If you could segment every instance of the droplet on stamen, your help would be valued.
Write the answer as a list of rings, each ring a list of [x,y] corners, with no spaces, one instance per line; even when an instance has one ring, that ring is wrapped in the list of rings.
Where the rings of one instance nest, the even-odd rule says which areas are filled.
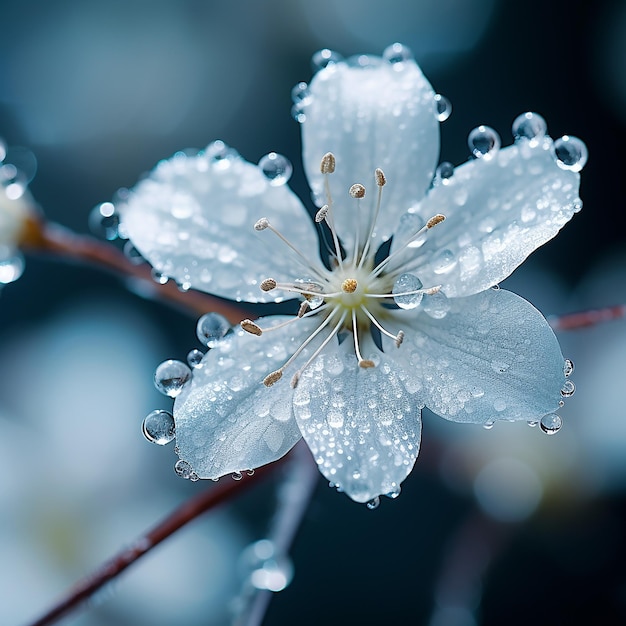
[[[320,170],[322,174],[332,174],[335,170],[336,161],[333,153],[327,152],[322,158],[320,166]]]
[[[349,193],[352,198],[356,198],[359,199],[364,197],[365,195],[365,187],[361,184],[355,184],[350,187]]]
[[[261,336],[263,332],[261,328],[255,323],[249,319],[245,319],[240,322],[241,328],[245,331],[249,333],[257,336]]]
[[[272,278],[267,278],[260,283],[260,289],[265,292],[267,292],[271,291],[276,288],[277,284],[276,280]]]
[[[266,387],[270,387],[280,380],[283,374],[281,369],[276,371],[272,372],[265,377],[263,383]]]

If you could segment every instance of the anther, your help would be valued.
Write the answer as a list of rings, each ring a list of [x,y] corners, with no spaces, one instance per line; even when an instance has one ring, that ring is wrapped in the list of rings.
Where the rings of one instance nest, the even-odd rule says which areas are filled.
[[[300,377],[300,373],[298,372],[296,372],[292,378],[290,384],[291,387],[295,389],[299,381]]]
[[[371,360],[366,360],[364,359],[359,361],[359,367],[363,368],[364,369],[374,368],[375,367],[375,363]]]
[[[441,214],[437,214],[429,219],[426,224],[426,228],[430,229],[442,222],[447,218],[445,216]]]
[[[249,333],[257,336],[261,336],[263,332],[259,326],[249,319],[245,319],[240,322],[241,328],[245,331]]]
[[[379,168],[378,167],[375,171],[375,176],[376,184],[378,187],[382,187],[387,183],[386,178],[384,172]]]
[[[346,293],[353,293],[356,291],[358,284],[355,278],[348,278],[343,281],[341,285],[342,291]]]
[[[314,219],[316,223],[320,223],[325,220],[329,210],[329,206],[325,205],[320,208],[316,214]]]
[[[276,288],[277,284],[276,280],[272,278],[268,278],[264,280],[263,280],[260,285],[260,289],[265,292],[268,292]]]
[[[438,285],[424,290],[424,294],[427,295],[433,295],[438,294],[442,287],[442,285]]]
[[[282,370],[277,370],[270,373],[264,378],[263,383],[266,387],[270,387],[282,378]]]
[[[405,334],[404,331],[400,330],[397,334],[395,341],[395,344],[397,348],[399,348],[403,342]]]
[[[335,166],[336,162],[334,154],[328,151],[322,158],[320,166],[320,170],[322,174],[332,174],[335,170]]]
[[[365,187],[361,184],[357,183],[357,184],[352,185],[349,190],[349,193],[352,198],[357,198],[359,199],[364,197],[365,195]]]
[[[270,224],[269,220],[265,217],[263,217],[256,222],[254,226],[254,230],[260,231],[264,230],[270,226]]]
[[[297,315],[298,318],[302,318],[307,312],[310,308],[308,301],[304,300],[300,305]]]

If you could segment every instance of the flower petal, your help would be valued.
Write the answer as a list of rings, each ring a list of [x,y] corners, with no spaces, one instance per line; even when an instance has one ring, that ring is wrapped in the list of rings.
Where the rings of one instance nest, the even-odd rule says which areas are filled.
[[[447,297],[468,296],[484,290],[504,279],[532,252],[554,236],[581,206],[578,194],[580,174],[557,167],[552,148],[552,139],[546,138],[535,146],[525,140],[502,150],[491,160],[477,159],[457,167],[449,181],[434,188],[416,210],[423,221],[438,213],[445,213],[446,221],[429,231],[425,244],[419,249],[409,248],[410,256],[404,255],[403,261],[410,266],[423,283],[429,286],[442,284]],[[396,246],[403,241],[403,222],[393,237]]]
[[[278,254],[276,250],[278,240],[271,231],[259,232],[254,229],[255,222],[264,216],[295,245],[306,258],[315,259],[318,254],[317,238],[312,223],[298,199],[287,186],[273,186],[257,166],[247,162],[231,150],[219,159],[209,157],[209,150],[192,157],[179,154],[158,164],[148,178],[140,182],[132,191],[126,204],[120,207],[123,227],[138,250],[158,271],[184,285],[224,297],[251,302],[281,301],[281,297],[259,290],[259,282],[270,276],[280,281],[294,278],[294,264],[303,264],[282,242]],[[303,277],[308,277],[308,271],[302,266]]]
[[[389,357],[378,350],[370,339],[366,342],[364,355],[376,362],[377,367],[370,369],[359,369],[350,340],[346,340],[336,350],[325,350],[302,375],[294,396],[294,413],[303,435],[325,477],[357,502],[366,502],[382,494],[398,494],[400,484],[411,470],[419,452],[421,430],[420,409],[404,385],[405,374]]]
[[[423,197],[431,182],[439,151],[439,130],[435,112],[434,91],[413,60],[394,65],[375,57],[368,57],[369,65],[365,67],[351,66],[344,62],[331,65],[315,74],[310,86],[311,102],[305,108],[306,120],[302,125],[303,157],[306,174],[313,191],[314,202],[319,206],[327,203],[320,163],[324,153],[333,152],[336,158],[336,171],[328,177],[334,205],[334,219],[338,233],[347,247],[354,241],[356,207],[347,192],[354,183],[365,184],[373,204],[377,192],[374,182],[375,168],[382,168],[388,182],[384,189],[382,211],[385,218],[373,237],[378,241],[388,238],[398,217],[412,205]]]
[[[557,339],[543,316],[529,303],[515,294],[502,290],[489,290],[473,296],[450,300],[451,309],[443,319],[434,319],[422,312],[416,316],[408,313],[397,312],[393,323],[386,323],[391,331],[405,330],[404,343],[398,348],[384,337],[383,344],[387,353],[399,363],[413,379],[409,388],[425,401],[426,406],[443,417],[458,422],[484,423],[497,420],[535,420],[557,409],[565,377],[563,369],[564,361]]]
[[[291,406],[293,392],[287,376],[268,388],[262,384],[264,377],[281,366],[319,323],[312,319],[302,319],[286,327],[254,336],[239,329],[219,342],[205,357],[201,368],[194,370],[192,382],[175,402],[174,411],[177,444],[180,458],[188,462],[200,478],[216,478],[228,473],[261,466],[282,457],[301,437]],[[273,316],[256,321],[265,329],[290,318],[279,316]]]

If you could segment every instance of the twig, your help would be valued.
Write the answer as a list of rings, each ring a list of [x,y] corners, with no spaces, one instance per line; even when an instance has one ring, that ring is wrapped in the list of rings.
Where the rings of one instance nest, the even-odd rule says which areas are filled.
[[[557,316],[549,317],[549,323],[554,330],[575,330],[590,327],[602,323],[615,320],[626,317],[626,305],[615,305],[604,308],[595,309]]]
[[[252,477],[244,475],[242,481],[234,481],[227,478],[222,480],[208,490],[194,497],[183,504],[137,540],[130,546],[117,554],[71,588],[63,598],[29,626],[46,626],[54,623],[69,612],[78,608],[83,602],[91,597],[103,586],[115,578],[128,567],[161,542],[204,513],[259,482],[291,456],[291,453],[276,462],[259,468]]]
[[[146,264],[137,265],[132,263],[118,248],[89,236],[75,233],[57,224],[47,222],[37,219],[30,219],[27,224],[20,247],[27,253],[43,254],[67,261],[91,265],[119,276],[139,282],[141,286],[141,294],[170,302],[191,315],[198,316],[210,311],[222,314],[233,324],[242,320],[248,314],[241,306],[228,303],[207,294],[195,291],[183,292],[171,281],[163,285],[159,285],[152,279],[150,267]]]

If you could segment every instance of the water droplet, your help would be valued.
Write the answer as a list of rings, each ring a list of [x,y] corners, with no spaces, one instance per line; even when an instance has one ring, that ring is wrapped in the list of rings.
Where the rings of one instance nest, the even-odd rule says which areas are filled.
[[[153,268],[151,271],[151,276],[153,280],[159,284],[163,285],[167,283],[169,279],[170,278],[166,275]]]
[[[396,499],[401,493],[401,488],[398,484],[397,486],[393,487],[389,492],[385,494],[387,498],[388,497],[392,499]]]
[[[312,57],[311,63],[313,71],[316,72],[325,68],[333,64],[338,63],[344,60],[343,56],[336,52],[328,49],[323,49],[316,52]]]
[[[493,406],[496,411],[501,412],[505,410],[507,406],[506,402],[503,398],[499,398],[495,400],[494,401]]]
[[[243,476],[243,475],[241,472],[237,471],[238,472],[234,472],[231,474],[231,478],[236,481],[238,481],[242,480]]]
[[[301,81],[294,86],[291,91],[291,96],[293,104],[305,105],[309,104],[311,100],[311,96],[309,88],[307,82]]]
[[[535,419],[532,419],[527,421],[527,425],[532,428],[536,427],[539,423],[539,420]]]
[[[309,279],[296,279],[294,282],[297,286],[306,291],[320,294],[320,296],[308,294],[304,296],[312,310],[317,308],[324,303],[323,293],[324,291],[324,287],[316,282]]]
[[[509,368],[511,364],[497,359],[493,359],[491,362],[491,366],[493,370],[497,373],[502,373],[506,372]]]
[[[301,104],[294,104],[291,109],[291,115],[293,119],[297,122],[301,124],[306,121],[306,115],[303,108]]]
[[[380,503],[380,499],[379,497],[375,497],[366,503],[366,507],[370,510],[373,510],[379,507]]]
[[[431,317],[435,319],[443,319],[447,314],[450,309],[450,303],[447,297],[441,291],[432,295],[425,295],[422,304],[422,309]]]
[[[492,429],[495,424],[495,420],[489,420],[483,423],[483,428],[487,429],[488,430]]]
[[[237,156],[237,152],[221,140],[216,140],[211,143],[205,148],[204,152],[207,158],[212,162],[216,169],[223,170],[229,168],[232,160]]]
[[[0,285],[5,285],[13,282],[20,278],[23,273],[25,265],[24,259],[20,253],[10,250],[4,246],[0,246]]]
[[[554,413],[543,416],[540,422],[540,426],[543,432],[549,435],[554,434],[558,432],[562,426],[562,420],[560,416]]]
[[[435,94],[434,98],[436,111],[436,117],[439,122],[443,122],[447,120],[450,116],[452,112],[452,106],[450,101],[444,96],[440,94]]]
[[[564,377],[568,377],[573,373],[574,369],[574,362],[569,359],[565,359],[564,364]]]
[[[195,472],[191,472],[191,473],[189,476],[189,480],[193,482],[196,482],[200,480],[200,477]]]
[[[400,275],[395,282],[392,290],[392,294],[401,294],[422,289],[423,285],[419,278],[412,274],[406,273]],[[423,292],[405,295],[394,295],[394,302],[401,308],[407,310],[416,308],[421,302],[424,296]]]
[[[248,469],[246,472],[247,475],[249,476],[253,476],[255,474],[255,470],[253,469]]]
[[[174,470],[177,475],[181,477],[186,479],[190,479],[193,473],[193,468],[188,462],[183,460],[178,460],[174,466]]]
[[[220,339],[226,335],[230,329],[230,324],[225,317],[217,313],[212,312],[206,314],[199,318],[196,329],[196,333],[200,343],[210,348],[214,347]]]
[[[191,349],[187,356],[187,361],[189,365],[192,369],[200,369],[202,366],[202,362],[204,354],[201,350],[197,349]]]
[[[132,243],[131,241],[127,241],[123,249],[124,254],[131,263],[135,265],[139,265],[143,263],[144,259],[141,254],[137,249]]]
[[[190,380],[192,375],[191,370],[185,363],[177,360],[166,360],[157,367],[154,376],[154,382],[157,389],[163,394],[173,398],[177,397],[181,392],[185,384]]]
[[[489,160],[496,154],[500,147],[501,143],[498,133],[492,128],[487,126],[481,125],[471,131],[468,137],[468,145],[474,157]]]
[[[272,152],[260,158],[258,165],[264,175],[270,182],[271,186],[281,186],[287,183],[292,175],[293,169],[291,162],[285,156]]]
[[[120,223],[120,219],[119,215],[116,211],[115,206],[110,202],[104,202],[94,207],[90,213],[88,220],[89,226],[94,234],[101,236],[111,241],[118,237],[118,231]]]
[[[448,162],[443,162],[437,167],[436,171],[435,184],[438,185],[438,184],[447,185],[452,181],[450,180],[454,174],[454,167],[452,163]]]
[[[431,263],[434,274],[444,274],[449,272],[457,265],[457,260],[453,252],[447,249],[443,249],[436,252],[433,256]]]
[[[154,410],[144,420],[142,426],[142,431],[145,438],[149,441],[158,445],[165,445],[171,442],[175,437],[175,422],[173,416],[170,412],[163,410]]]
[[[575,389],[576,389],[575,385],[571,380],[567,380],[563,385],[560,391],[562,397],[570,397],[575,393]]]
[[[412,50],[403,44],[395,43],[389,46],[382,52],[382,59],[393,65],[397,66],[407,61],[413,60],[414,56]]]
[[[566,135],[554,141],[553,147],[557,165],[562,169],[577,172],[581,171],[587,162],[588,156],[587,148],[583,141],[573,136]]]
[[[533,146],[538,144],[538,141],[546,135],[547,129],[547,124],[544,118],[539,114],[531,112],[527,112],[518,116],[514,121],[512,127],[512,131],[513,135],[516,140],[528,140]]]

